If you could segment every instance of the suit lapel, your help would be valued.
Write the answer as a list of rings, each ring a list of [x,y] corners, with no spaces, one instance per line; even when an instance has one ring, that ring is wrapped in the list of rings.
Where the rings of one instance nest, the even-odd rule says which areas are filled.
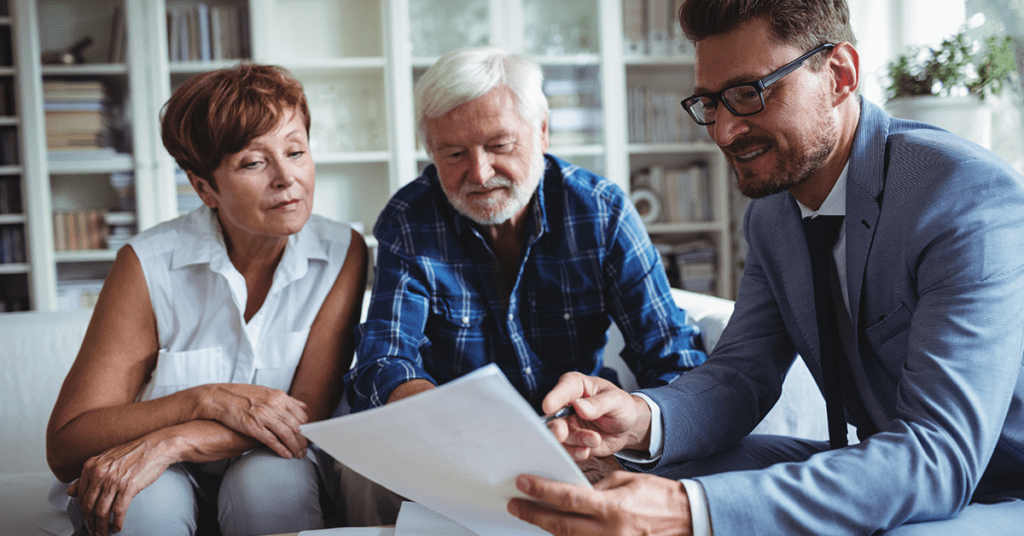
[[[859,312],[867,261],[880,214],[880,202],[885,176],[885,147],[889,124],[888,117],[876,106],[862,99],[861,116],[851,153],[847,183],[847,200],[845,224],[846,236],[847,282],[854,333],[859,332]]]

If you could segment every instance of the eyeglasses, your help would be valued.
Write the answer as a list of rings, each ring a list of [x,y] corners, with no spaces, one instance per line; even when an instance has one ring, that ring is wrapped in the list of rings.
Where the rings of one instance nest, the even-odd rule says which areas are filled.
[[[836,45],[826,43],[815,48],[758,81],[733,86],[716,93],[708,94],[694,95],[681,101],[682,106],[698,125],[709,125],[714,124],[716,120],[718,103],[722,102],[729,111],[735,116],[748,116],[756,114],[764,109],[764,102],[763,91],[769,86],[802,66],[805,61],[821,51],[833,48]]]

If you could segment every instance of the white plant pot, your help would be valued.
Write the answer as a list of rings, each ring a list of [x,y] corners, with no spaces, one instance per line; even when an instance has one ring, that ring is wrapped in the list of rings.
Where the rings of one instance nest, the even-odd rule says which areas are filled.
[[[915,120],[935,125],[991,150],[992,122],[992,109],[977,97],[946,97],[924,96],[922,97],[907,97],[890,100],[885,105],[886,111],[896,117]]]

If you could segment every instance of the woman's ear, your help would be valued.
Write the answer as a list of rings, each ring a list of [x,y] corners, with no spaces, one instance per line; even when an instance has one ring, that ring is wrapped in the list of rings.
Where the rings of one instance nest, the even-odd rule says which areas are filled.
[[[191,171],[185,171],[190,183],[204,204],[212,209],[216,209],[219,204],[219,197],[218,193],[207,180],[195,174]]]
[[[833,105],[838,105],[850,97],[855,95],[859,86],[859,55],[855,47],[849,42],[838,43],[828,58],[828,69],[833,81]]]

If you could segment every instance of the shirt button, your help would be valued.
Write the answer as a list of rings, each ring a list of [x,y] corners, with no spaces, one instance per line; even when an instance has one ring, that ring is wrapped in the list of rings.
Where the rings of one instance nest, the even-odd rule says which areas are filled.
[[[462,322],[464,325],[468,325],[470,321],[470,319],[467,315],[462,318]]]
[[[571,317],[571,316],[568,312],[564,314],[563,317],[565,320],[569,320]]]
[[[508,314],[508,319],[510,322],[514,320],[514,315],[511,313]]]
[[[532,369],[530,366],[526,366],[524,370],[524,374],[528,374],[526,375],[532,374]]]

